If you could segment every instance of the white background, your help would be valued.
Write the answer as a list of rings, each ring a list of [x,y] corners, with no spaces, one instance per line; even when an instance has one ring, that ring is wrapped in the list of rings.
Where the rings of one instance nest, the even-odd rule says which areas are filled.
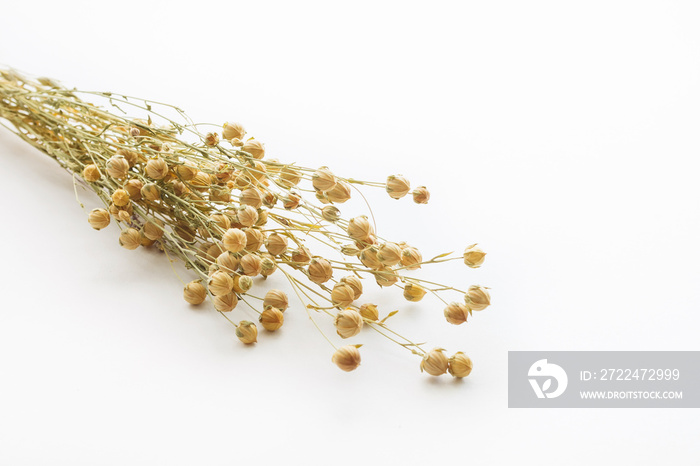
[[[298,304],[287,312],[287,323],[278,335],[263,334],[253,349],[238,343],[229,324],[211,309],[193,310],[181,300],[181,284],[161,255],[143,250],[129,252],[117,246],[117,227],[95,233],[76,203],[70,177],[47,158],[6,131],[1,131],[0,240],[2,247],[0,334],[0,463],[5,464],[400,464],[556,464],[697,464],[700,415],[694,409],[600,410],[516,410],[507,408],[507,350],[698,350],[700,290],[700,185],[697,181],[700,113],[700,6],[695,2],[650,1],[422,2],[101,2],[60,1],[3,2],[0,19],[0,62],[31,74],[51,76],[77,88],[115,91],[175,103],[200,122],[240,121],[267,146],[269,156],[310,166],[328,165],[339,174],[374,180],[399,172],[433,191],[429,206],[393,201],[381,192],[371,196],[381,235],[419,245],[427,257],[478,242],[489,252],[484,268],[473,271],[458,263],[423,270],[423,277],[465,287],[475,282],[492,287],[493,305],[461,327],[447,325],[438,301],[407,305],[398,295],[380,302],[403,309],[392,324],[398,331],[434,346],[466,351],[476,363],[472,376],[460,383],[419,373],[417,358],[367,332],[352,341],[365,343],[361,369],[346,375],[329,363],[332,349],[314,329]],[[234,311],[235,320],[254,317],[242,308]],[[81,195],[88,208],[96,206],[95,197]],[[359,201],[344,212],[363,210]],[[380,291],[368,285],[368,297]]]

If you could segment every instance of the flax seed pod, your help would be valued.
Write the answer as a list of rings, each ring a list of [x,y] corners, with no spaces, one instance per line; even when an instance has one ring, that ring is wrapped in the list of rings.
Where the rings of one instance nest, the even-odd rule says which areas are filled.
[[[223,203],[227,203],[231,202],[231,193],[230,189],[226,187],[216,186],[212,186],[210,190],[210,201],[213,202]]]
[[[262,262],[259,256],[252,254],[247,254],[240,259],[240,267],[244,274],[248,276],[258,276],[261,272],[262,266]]]
[[[296,209],[299,205],[302,199],[300,196],[295,193],[289,193],[288,195],[282,198],[282,203],[283,207],[287,210],[291,210]]]
[[[258,219],[258,214],[256,209],[250,206],[246,206],[240,208],[237,213],[238,222],[244,226],[251,227],[255,224]]]
[[[233,288],[233,279],[226,273],[222,271],[216,271],[210,276],[209,281],[208,287],[210,292],[215,296],[222,296],[231,292]]]
[[[459,303],[451,302],[444,310],[444,315],[448,323],[455,325],[459,325],[466,322],[469,314],[469,309],[464,305]]]
[[[397,264],[401,261],[402,253],[401,248],[395,243],[390,242],[386,242],[380,246],[377,252],[377,259],[385,266],[392,266]]]
[[[410,184],[408,180],[401,175],[392,175],[387,178],[386,186],[386,190],[390,197],[394,199],[399,199],[405,196],[410,190]]]
[[[486,253],[480,248],[476,244],[472,244],[465,249],[463,256],[464,262],[468,267],[473,268],[478,268],[482,265],[485,260]]]
[[[158,219],[154,219],[145,223],[143,229],[143,234],[149,239],[153,241],[159,240],[164,234],[164,225],[162,221]]]
[[[247,239],[245,232],[237,228],[231,228],[226,231],[223,236],[222,239],[223,244],[226,249],[231,252],[236,253],[243,251],[246,245]]]
[[[425,186],[421,186],[412,191],[413,201],[417,204],[427,204],[430,198],[430,194],[428,190]]]
[[[324,166],[314,172],[312,176],[312,184],[315,189],[324,193],[332,189],[336,186],[337,182],[335,177],[328,167]]]
[[[213,147],[219,144],[219,135],[214,132],[210,132],[205,135],[204,139],[204,143],[206,146]]]
[[[254,158],[258,160],[264,158],[265,152],[264,145],[260,142],[254,139],[251,139],[242,146],[240,150],[248,153]]]
[[[139,159],[139,154],[134,151],[122,148],[119,148],[115,153],[115,155],[123,156],[128,162],[130,167],[132,167],[138,163]]]
[[[223,243],[218,242],[209,245],[206,251],[206,257],[208,261],[213,263],[220,255],[227,251]]]
[[[236,328],[235,332],[240,341],[246,344],[251,344],[256,342],[258,333],[257,328],[253,322],[247,321],[241,321]]]
[[[183,293],[185,301],[193,305],[198,305],[204,302],[206,298],[207,294],[206,288],[202,285],[200,280],[196,280],[188,283],[189,284],[185,285]]]
[[[371,246],[362,250],[359,256],[361,263],[367,267],[374,270],[378,269],[382,267],[382,265],[378,258],[378,248]]]
[[[322,203],[323,204],[331,204],[331,203],[330,199],[326,196],[326,194],[320,191],[316,191],[315,194],[316,199]]]
[[[354,293],[353,289],[349,285],[342,283],[337,283],[333,288],[331,294],[331,300],[334,306],[342,308],[345,308],[351,305],[354,299]]]
[[[232,123],[226,122],[223,126],[222,133],[222,137],[227,140],[238,139],[242,139],[246,133],[246,132],[242,125],[238,123]]]
[[[137,249],[140,245],[140,232],[133,228],[128,228],[121,231],[119,238],[119,244],[123,247],[129,250],[133,250]]]
[[[106,163],[106,168],[107,174],[111,177],[115,179],[122,179],[126,177],[129,169],[129,164],[127,160],[122,156],[116,156],[116,155],[109,158]]]
[[[423,299],[427,291],[419,285],[412,283],[407,283],[404,287],[403,295],[406,300],[412,302],[417,302]]]
[[[348,345],[340,348],[335,351],[332,357],[332,362],[338,366],[342,371],[349,372],[355,370],[361,364],[361,357],[357,345]]]
[[[409,270],[415,270],[421,268],[422,259],[422,255],[418,249],[414,247],[406,246],[408,247],[403,248],[401,255],[401,264]]]
[[[273,332],[281,328],[284,322],[284,315],[280,310],[273,307],[269,307],[260,314],[259,321],[265,330]]]
[[[149,247],[156,243],[152,240],[148,238],[144,235],[143,228],[142,228],[140,232],[140,243],[142,247]]]
[[[270,191],[264,190],[262,197],[263,205],[268,208],[272,208],[276,205],[278,198],[276,194]]]
[[[254,161],[245,169],[248,175],[253,179],[260,182],[266,177],[266,169],[265,164],[259,161]]]
[[[426,354],[423,358],[420,365],[421,372],[425,371],[429,374],[435,376],[441,375],[447,372],[449,363],[447,358],[444,353],[444,349],[436,348]]]
[[[143,184],[140,180],[136,179],[132,179],[126,182],[123,189],[127,191],[129,196],[130,200],[137,202],[141,199],[142,195],[141,194],[141,189],[143,188]]]
[[[212,182],[211,175],[203,171],[199,171],[195,176],[190,182],[191,186],[200,191],[206,191],[211,186]]]
[[[329,261],[323,258],[313,258],[310,262],[308,269],[308,276],[310,280],[317,284],[321,284],[326,282],[332,278],[332,267]]]
[[[155,201],[160,200],[161,196],[160,195],[160,190],[157,185],[153,184],[154,183],[150,183],[143,186],[141,190],[141,194],[143,198],[149,201]]]
[[[289,165],[283,167],[280,171],[279,176],[277,183],[281,186],[288,189],[293,187],[297,185],[302,179],[302,175],[300,171],[293,167]]]
[[[248,252],[254,252],[258,251],[265,241],[264,233],[260,230],[255,228],[247,228],[244,232],[246,236],[246,245],[244,250]]]
[[[215,309],[221,312],[230,312],[235,308],[238,303],[238,298],[236,294],[232,292],[219,296],[215,296],[213,300]]]
[[[333,223],[337,221],[341,218],[341,214],[339,209],[334,206],[326,206],[322,208],[321,213],[322,218],[327,221]]]
[[[247,188],[241,192],[240,199],[241,204],[250,206],[255,209],[259,209],[263,203],[263,198],[261,193],[258,189],[254,188]]]
[[[363,320],[361,315],[356,311],[352,309],[346,309],[338,312],[334,321],[337,333],[342,338],[349,338],[358,334],[361,330],[363,326]]]
[[[263,300],[263,308],[272,307],[276,308],[283,312],[288,308],[289,304],[287,295],[283,291],[275,289],[272,289],[267,292]]]
[[[334,187],[326,192],[325,194],[328,200],[335,203],[343,203],[347,201],[351,198],[351,185],[343,181],[338,181]]]
[[[189,193],[191,192],[189,188],[182,182],[178,180],[176,180],[172,182],[172,189],[176,196],[181,197],[188,197]]]
[[[374,304],[368,303],[361,306],[359,311],[361,316],[365,319],[372,321],[377,321],[379,318],[378,307]]]
[[[145,168],[146,174],[149,178],[156,180],[160,180],[166,177],[168,173],[169,169],[167,163],[161,157],[157,157],[148,161]]]
[[[471,360],[467,355],[462,352],[456,352],[448,361],[448,370],[450,374],[457,378],[461,378],[466,377],[470,374],[473,368],[473,364]]]
[[[398,275],[394,274],[392,269],[388,268],[382,266],[382,267],[373,272],[377,284],[382,287],[388,287],[396,284],[398,280]]]
[[[361,251],[355,244],[346,244],[341,247],[341,252],[343,255],[350,256],[354,256],[355,257],[360,255]]]
[[[100,230],[106,227],[110,224],[110,213],[106,210],[101,208],[97,208],[90,211],[88,217],[88,221],[91,226],[96,230]]]
[[[243,275],[236,275],[233,280],[234,284],[233,288],[236,293],[240,294],[244,294],[251,289],[253,285],[253,281],[251,277]]]
[[[292,261],[300,265],[308,265],[311,261],[311,254],[309,250],[304,246],[300,246],[297,250],[293,251],[292,256]]]
[[[231,224],[230,219],[226,215],[222,214],[212,214],[209,218],[215,226],[219,228],[225,232],[230,228]]]
[[[231,274],[235,273],[238,269],[240,261],[238,257],[234,254],[228,251],[225,251],[216,258],[216,263],[222,271]]]
[[[85,166],[82,172],[82,176],[85,181],[90,182],[95,182],[100,180],[102,175],[97,165],[93,164],[90,164]]]
[[[341,279],[340,282],[346,284],[352,288],[353,292],[353,299],[357,300],[361,296],[363,291],[363,287],[360,279],[357,276],[351,275]]]
[[[465,295],[465,303],[469,309],[476,311],[480,311],[486,309],[490,304],[490,295],[486,287],[481,286],[477,285],[471,285]]]
[[[277,265],[273,257],[267,253],[263,253],[261,263],[261,270],[260,274],[266,278],[273,274],[277,269]]]
[[[196,168],[192,162],[187,161],[183,164],[179,165],[175,167],[175,171],[181,180],[185,181],[189,181],[193,179],[197,175],[198,171],[197,166]]]
[[[287,249],[288,245],[288,241],[286,237],[281,235],[277,233],[272,233],[267,239],[265,243],[266,248],[268,252],[274,256],[277,256],[285,253]]]
[[[371,224],[366,216],[360,216],[354,218],[349,221],[347,230],[348,234],[352,239],[360,241],[367,241],[374,232]]]

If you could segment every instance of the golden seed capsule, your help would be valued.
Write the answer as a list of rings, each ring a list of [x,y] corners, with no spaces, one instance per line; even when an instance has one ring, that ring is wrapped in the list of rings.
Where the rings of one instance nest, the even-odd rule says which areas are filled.
[[[352,244],[346,244],[341,247],[341,253],[347,256],[358,256],[362,252],[361,251],[356,245]]]
[[[190,185],[197,189],[201,191],[208,189],[212,185],[212,180],[211,175],[203,171],[199,171],[195,176],[190,182]]]
[[[119,148],[114,154],[122,156],[128,161],[130,167],[133,167],[139,160],[139,154],[134,151],[122,148]]]
[[[210,292],[215,296],[222,296],[227,294],[231,292],[233,288],[233,279],[226,273],[222,271],[217,271],[212,274],[209,279],[208,287]]]
[[[378,308],[375,304],[367,303],[361,306],[359,311],[361,316],[365,319],[372,321],[377,321],[379,318]]]
[[[404,286],[404,290],[403,294],[404,298],[408,301],[415,302],[422,300],[425,295],[427,291],[419,285],[412,283],[408,283]]]
[[[324,193],[332,189],[336,186],[337,182],[335,177],[328,167],[324,166],[315,171],[312,176],[312,184],[315,189]]]
[[[234,292],[230,292],[226,294],[219,296],[214,296],[213,300],[215,309],[221,312],[230,312],[235,308],[238,303],[238,297]]]
[[[243,275],[244,276],[236,275],[233,280],[234,280],[234,284],[233,288],[236,293],[243,294],[250,290],[253,285],[253,281],[251,277]]]
[[[247,321],[241,321],[236,328],[235,332],[240,341],[246,344],[251,344],[256,342],[258,333],[257,328],[253,322]]]
[[[205,145],[212,147],[218,145],[219,143],[219,135],[214,132],[210,132],[205,135],[204,140]]]
[[[428,190],[425,186],[420,186],[414,190],[412,194],[414,202],[418,204],[427,204],[430,198],[430,194]]]
[[[162,158],[158,157],[148,161],[145,168],[146,174],[149,178],[156,180],[160,180],[164,178],[168,174],[169,170],[167,163]]]
[[[347,201],[351,198],[351,185],[344,181],[338,181],[334,187],[326,192],[325,195],[328,200],[335,203],[343,203]]]
[[[278,309],[283,312],[289,307],[287,295],[283,291],[275,289],[272,289],[267,292],[264,298],[263,303],[263,308],[272,307]]]
[[[461,378],[466,377],[470,374],[473,368],[473,364],[471,359],[467,355],[462,352],[456,352],[448,361],[448,370],[450,374],[457,378]]]
[[[348,285],[352,288],[353,292],[353,298],[358,299],[362,295],[363,289],[362,282],[357,276],[351,275],[341,279],[340,282]]]
[[[259,321],[265,330],[273,332],[279,329],[283,325],[284,321],[284,316],[281,310],[272,307],[268,307],[260,314]]]
[[[110,224],[110,213],[106,210],[101,208],[97,208],[90,211],[88,217],[88,221],[91,226],[96,230],[100,230],[106,227]]]
[[[311,253],[306,247],[302,246],[297,250],[293,251],[292,256],[292,261],[300,265],[306,265],[310,263],[311,259]]]
[[[427,353],[423,358],[420,365],[421,372],[426,371],[429,375],[438,376],[446,373],[449,365],[448,360],[444,353],[444,349],[436,348]]]
[[[295,168],[291,166],[287,165],[281,169],[277,183],[281,186],[288,189],[293,187],[297,185],[302,179],[302,175],[300,171]]]
[[[332,357],[332,362],[338,366],[342,370],[348,372],[355,370],[361,364],[361,358],[357,346],[353,345],[348,345],[340,348],[335,351]]]
[[[156,243],[155,242],[155,241],[148,238],[144,235],[143,229],[141,229],[140,234],[140,240],[141,246],[145,247],[149,247]]]
[[[122,156],[115,156],[117,155],[111,157],[107,160],[106,165],[107,174],[111,177],[115,179],[120,179],[125,178],[127,174],[130,167],[128,161]]]
[[[175,170],[176,174],[180,177],[181,180],[185,181],[189,181],[193,179],[198,173],[198,169],[190,162],[185,162],[184,164],[176,166]]]
[[[119,244],[126,249],[131,250],[137,249],[140,245],[141,241],[141,236],[139,231],[133,228],[128,228],[121,231],[119,238]]]
[[[142,187],[143,189],[143,184],[140,180],[136,179],[132,179],[125,183],[124,188],[127,192],[131,201],[138,201],[142,198],[141,191]]]
[[[337,283],[333,288],[331,294],[331,300],[334,306],[344,308],[350,306],[354,300],[354,293],[353,289],[349,285],[342,283]]]
[[[263,203],[263,198],[262,194],[259,189],[253,188],[247,188],[241,192],[240,199],[241,204],[250,206],[255,209],[259,209]]]
[[[216,263],[222,271],[231,274],[236,272],[239,266],[239,261],[238,257],[234,254],[228,251],[224,251],[223,253],[219,255],[216,259]]]
[[[335,319],[334,323],[338,335],[342,338],[348,338],[357,335],[361,330],[363,326],[363,320],[361,314],[353,309],[346,309],[338,312]]]
[[[265,243],[266,248],[269,253],[275,256],[283,254],[286,252],[288,244],[287,238],[277,233],[272,233],[267,239]]]
[[[386,186],[386,190],[390,197],[394,199],[399,199],[405,196],[410,190],[410,184],[408,180],[401,175],[392,175],[387,178]]]
[[[392,269],[386,268],[382,266],[374,271],[375,280],[378,285],[382,287],[388,287],[393,285],[398,282],[398,275],[394,274]]]
[[[223,214],[213,214],[208,218],[216,225],[220,228],[225,231],[230,228],[231,224],[229,217]]]
[[[88,182],[95,182],[101,179],[101,173],[97,165],[93,164],[89,164],[84,167],[82,174],[83,179]]]
[[[154,220],[146,222],[144,225],[143,230],[144,235],[149,239],[154,241],[158,240],[163,237],[164,233],[164,225],[162,221],[158,219],[154,219]]]
[[[340,211],[337,207],[328,205],[322,208],[321,213],[322,218],[327,221],[332,223],[338,221],[341,217]]]
[[[471,285],[465,295],[465,303],[469,309],[475,311],[479,311],[483,310],[490,305],[490,295],[486,288],[482,286],[478,285]]]
[[[247,254],[240,259],[240,267],[244,274],[248,276],[256,276],[260,274],[262,269],[262,261],[260,257],[254,254]]]
[[[444,310],[444,315],[447,321],[448,322],[454,325],[459,325],[466,322],[469,314],[469,309],[464,305],[459,303],[451,302]]]
[[[118,189],[113,192],[111,197],[114,204],[119,207],[123,207],[127,205],[130,201],[129,195],[127,191],[123,189]]]
[[[268,277],[274,273],[277,269],[277,265],[273,257],[269,254],[263,252],[261,263],[261,270],[260,274],[264,277]]]
[[[186,285],[185,285],[183,294],[185,301],[193,305],[198,305],[205,301],[207,294],[206,288],[203,286],[199,280],[190,282]]]
[[[383,265],[388,266],[392,266],[397,264],[401,261],[402,253],[401,248],[395,243],[390,242],[386,242],[380,246],[377,252],[377,258]]]
[[[291,210],[296,209],[299,205],[302,199],[300,196],[294,193],[289,193],[288,195],[282,198],[282,203],[283,207],[287,210]]]
[[[244,231],[246,235],[246,244],[245,251],[250,252],[254,252],[258,251],[265,241],[265,237],[263,232],[259,229],[253,228],[248,228]]]
[[[237,215],[238,221],[241,225],[248,227],[252,227],[256,223],[258,219],[258,214],[256,209],[250,206],[244,206],[237,211]]]
[[[240,150],[249,153],[252,157],[256,159],[260,159],[264,158],[265,152],[264,145],[260,142],[254,139],[248,141],[242,146]]]
[[[421,268],[421,264],[423,260],[422,255],[418,249],[414,247],[408,246],[402,249],[401,256],[401,264],[408,270],[415,270]]]
[[[359,257],[362,264],[371,269],[378,269],[382,267],[382,263],[378,260],[378,248],[372,246],[362,250]]]
[[[242,139],[246,133],[246,132],[242,125],[238,123],[232,123],[226,122],[223,126],[222,133],[222,137],[227,140],[238,139]]]
[[[482,265],[485,260],[486,253],[475,244],[472,244],[465,249],[463,256],[464,262],[468,267],[473,268],[478,268]]]
[[[353,218],[349,221],[347,230],[348,234],[352,239],[360,241],[367,241],[374,232],[373,228],[366,216],[361,216]]]
[[[237,228],[232,228],[227,230],[224,234],[222,238],[223,245],[228,251],[236,253],[241,251],[246,247],[247,238],[245,232]]]
[[[308,276],[310,280],[317,284],[321,284],[326,282],[332,278],[332,267],[329,261],[323,258],[313,258],[310,263],[308,267]]]
[[[141,190],[141,194],[143,198],[149,201],[156,201],[161,198],[160,193],[158,186],[152,183],[150,183],[145,185]]]

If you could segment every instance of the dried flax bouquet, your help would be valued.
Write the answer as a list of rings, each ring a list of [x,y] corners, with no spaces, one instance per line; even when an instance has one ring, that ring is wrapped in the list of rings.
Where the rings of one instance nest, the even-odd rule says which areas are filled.
[[[259,325],[269,333],[281,329],[289,303],[287,293],[294,293],[304,304],[306,313],[319,331],[315,318],[331,318],[341,340],[354,337],[364,330],[375,331],[420,357],[420,370],[436,376],[448,373],[459,378],[470,375],[473,361],[461,351],[449,356],[442,347],[428,350],[392,329],[386,321],[398,311],[381,316],[377,306],[362,299],[364,283],[375,281],[380,287],[400,287],[406,300],[417,303],[429,292],[444,302],[444,316],[449,323],[459,325],[491,303],[488,289],[474,284],[465,291],[405,274],[427,265],[458,259],[474,269],[484,262],[485,253],[475,245],[468,246],[462,256],[441,255],[425,262],[418,248],[380,237],[375,231],[374,222],[366,216],[344,219],[337,205],[347,202],[358,187],[384,189],[393,200],[410,196],[416,204],[427,204],[430,195],[426,187],[410,188],[409,181],[400,175],[389,176],[385,183],[361,181],[336,175],[328,167],[308,168],[266,157],[264,144],[248,136],[239,123],[226,123],[215,132],[202,133],[177,107],[110,93],[86,92],[65,88],[46,78],[29,79],[13,71],[0,71],[0,122],[31,145],[49,155],[74,176],[74,182],[94,191],[105,205],[88,213],[88,223],[97,231],[116,221],[120,231],[118,242],[127,250],[149,247],[160,249],[170,261],[181,260],[194,280],[184,284],[184,299],[194,307],[210,300],[216,310],[230,322],[242,344],[256,343]],[[343,371],[352,371],[360,365],[360,344],[338,345],[324,335],[334,349],[331,360]],[[262,279],[274,273],[284,274],[290,285],[287,290],[256,291]],[[234,321],[227,316],[241,312],[258,319]],[[446,293],[457,297],[458,301],[446,300]]]

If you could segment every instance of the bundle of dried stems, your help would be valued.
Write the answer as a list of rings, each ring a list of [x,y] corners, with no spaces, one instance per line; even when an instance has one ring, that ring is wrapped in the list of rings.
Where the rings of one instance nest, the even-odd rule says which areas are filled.
[[[425,262],[418,248],[382,238],[375,231],[374,222],[365,215],[345,220],[336,206],[349,200],[359,186],[384,189],[393,200],[410,196],[416,204],[427,204],[430,192],[422,186],[412,190],[405,176],[391,175],[384,184],[340,177],[324,166],[314,169],[267,158],[264,145],[255,138],[247,138],[242,124],[226,123],[216,132],[201,133],[181,109],[169,105],[106,92],[86,92],[66,88],[47,78],[30,79],[11,70],[0,72],[0,122],[31,145],[47,154],[73,175],[74,184],[93,190],[105,206],[88,212],[88,223],[98,231],[115,221],[120,229],[119,242],[124,248],[156,247],[173,262],[178,258],[195,278],[184,286],[184,299],[195,307],[210,299],[214,308],[235,327],[235,334],[245,345],[257,342],[257,325],[247,319],[236,323],[227,316],[241,301],[257,313],[259,324],[270,333],[281,328],[289,302],[285,291],[272,289],[261,297],[252,292],[253,277],[266,277],[278,271],[288,279],[290,288],[303,303],[312,323],[323,334],[313,317],[321,315],[332,319],[340,339],[352,338],[367,327],[421,357],[420,369],[434,376],[449,373],[459,378],[469,375],[473,363],[462,351],[448,357],[440,347],[429,351],[388,327],[387,321],[397,310],[381,318],[376,304],[360,303],[364,280],[372,278],[382,287],[400,287],[406,300],[418,302],[429,292],[445,303],[444,316],[449,323],[459,325],[491,303],[487,288],[475,285],[464,291],[404,274],[425,265],[459,259],[474,269],[484,262],[485,253],[475,245],[468,246],[462,256],[441,255]],[[324,334],[335,350],[331,360],[343,371],[353,371],[360,363],[359,344],[338,347]],[[442,296],[446,293],[462,295],[461,302],[449,302]],[[318,255],[322,251],[336,252],[338,259]],[[141,119],[129,117],[126,109],[140,114]]]

